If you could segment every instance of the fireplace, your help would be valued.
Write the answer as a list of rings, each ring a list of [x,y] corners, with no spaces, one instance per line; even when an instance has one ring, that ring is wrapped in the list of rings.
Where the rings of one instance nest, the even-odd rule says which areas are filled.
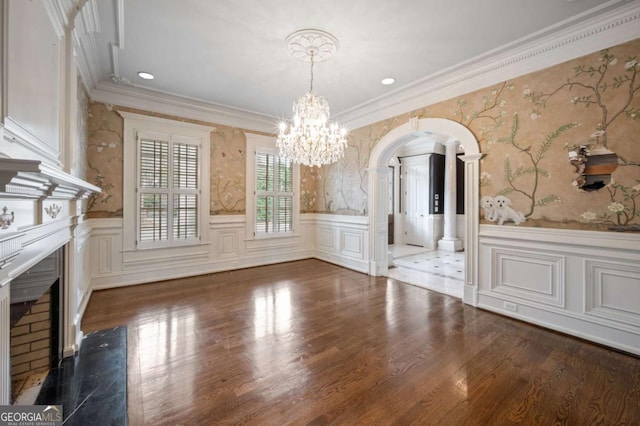
[[[62,328],[63,274],[63,248],[59,248],[11,282],[10,302],[10,338],[12,403],[24,387],[30,387],[34,381],[44,378],[49,369],[58,365],[62,358]]]
[[[91,227],[84,219],[83,208],[84,200],[101,189],[61,170],[54,165],[40,160],[6,158],[0,153],[0,211],[7,211],[0,219],[0,405],[11,404],[12,376],[16,377],[11,365],[26,364],[28,358],[39,357],[48,350],[50,365],[54,364],[63,356],[68,357],[76,353],[82,340],[80,322],[90,296],[89,251]],[[11,346],[11,340],[23,335],[27,328],[37,333],[35,337],[21,337],[24,344]],[[0,126],[0,142],[19,141],[18,137],[7,139],[7,129]],[[42,368],[47,356],[29,362],[29,367]],[[42,332],[45,316],[51,318],[52,331]],[[12,359],[12,355],[20,355],[27,349],[41,352]],[[44,335],[50,336],[49,349],[44,349]],[[28,313],[30,317],[20,322],[19,318]],[[49,314],[42,315],[41,309],[50,310]],[[24,325],[28,320],[28,327],[16,328]],[[48,289],[50,294],[41,299]]]

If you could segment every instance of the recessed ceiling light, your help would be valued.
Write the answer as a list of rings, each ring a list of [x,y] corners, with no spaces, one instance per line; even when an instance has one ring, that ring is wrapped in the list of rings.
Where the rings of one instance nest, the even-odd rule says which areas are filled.
[[[381,82],[384,85],[390,85],[394,83],[396,79],[389,77],[386,78],[382,79]]]
[[[150,73],[146,72],[139,72],[137,73],[139,77],[146,80],[150,80],[154,79],[154,75]]]

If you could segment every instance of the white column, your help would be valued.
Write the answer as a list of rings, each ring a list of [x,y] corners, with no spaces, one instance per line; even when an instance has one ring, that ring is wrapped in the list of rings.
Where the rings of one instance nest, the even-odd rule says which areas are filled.
[[[368,204],[369,226],[369,275],[376,276],[382,276],[386,274],[388,269],[387,200],[387,190],[389,170],[386,166],[384,169],[372,168],[368,168],[368,178],[370,191]]]
[[[454,139],[450,139],[446,142],[445,177],[444,230],[444,237],[438,243],[438,249],[448,251],[460,251],[464,248],[462,242],[457,238],[456,225],[456,155],[459,142]]]

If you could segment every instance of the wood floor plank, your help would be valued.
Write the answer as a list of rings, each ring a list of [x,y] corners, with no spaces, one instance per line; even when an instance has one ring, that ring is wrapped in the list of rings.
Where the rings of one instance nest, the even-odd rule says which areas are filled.
[[[612,350],[462,304],[460,300],[382,277],[371,277],[314,259],[143,285],[93,292],[82,325],[84,333],[123,324],[128,326],[129,416],[130,425],[217,424],[441,424],[523,424],[637,424],[640,417],[640,359]]]

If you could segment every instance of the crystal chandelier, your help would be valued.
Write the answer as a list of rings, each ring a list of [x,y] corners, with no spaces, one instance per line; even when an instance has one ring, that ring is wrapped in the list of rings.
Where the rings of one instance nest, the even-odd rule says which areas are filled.
[[[334,54],[338,46],[337,39],[330,34],[319,30],[300,30],[287,37],[285,45],[292,56],[302,60],[310,60],[310,91],[294,101],[292,124],[280,123],[276,145],[281,156],[294,162],[308,166],[319,166],[335,162],[342,158],[347,144],[345,128],[340,129],[337,124],[329,122],[330,114],[329,104],[326,99],[313,93],[313,71],[314,61],[326,60]]]

